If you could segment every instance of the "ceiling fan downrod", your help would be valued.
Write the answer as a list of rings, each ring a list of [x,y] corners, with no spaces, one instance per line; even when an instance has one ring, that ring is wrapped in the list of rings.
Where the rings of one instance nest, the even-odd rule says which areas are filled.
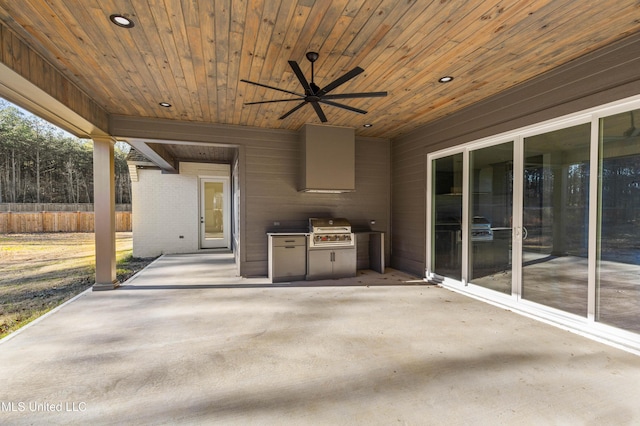
[[[314,65],[315,61],[319,58],[319,53],[310,51],[306,53],[306,57],[311,63],[311,79],[310,86],[313,92],[309,95],[315,95],[319,92],[320,88],[315,84],[314,79]]]

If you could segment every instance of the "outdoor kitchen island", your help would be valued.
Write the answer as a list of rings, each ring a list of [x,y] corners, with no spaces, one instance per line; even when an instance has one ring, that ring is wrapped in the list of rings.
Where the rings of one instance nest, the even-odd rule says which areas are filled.
[[[288,233],[268,233],[269,245],[269,278],[274,282],[298,280],[304,279],[308,280],[331,279],[356,276],[357,262],[355,238],[348,220],[340,218],[309,218],[309,233],[294,232]]]

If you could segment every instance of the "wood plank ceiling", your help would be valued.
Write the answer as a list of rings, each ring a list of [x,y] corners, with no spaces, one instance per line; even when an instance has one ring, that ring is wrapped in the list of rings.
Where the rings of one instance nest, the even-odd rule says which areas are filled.
[[[310,79],[310,64],[304,57],[309,50],[321,54],[315,65],[315,80],[321,87],[358,65],[366,71],[333,92],[388,91],[386,98],[351,99],[340,102],[369,111],[366,116],[330,106],[323,106],[329,125],[355,126],[359,135],[391,138],[470,105],[632,33],[640,31],[640,2],[636,0],[602,0],[595,2],[565,0],[227,0],[0,0],[0,19],[111,114],[297,130],[303,123],[320,123],[310,104],[281,121],[277,118],[296,104],[288,102],[246,106],[242,103],[287,98],[288,94],[240,82],[245,79],[301,93],[302,88],[286,61],[295,60]],[[109,14],[125,14],[136,24],[131,30],[118,27],[109,22]],[[445,85],[437,82],[439,76],[453,75],[454,81]],[[160,107],[158,102],[170,102],[171,108]],[[372,122],[371,129],[361,126]]]

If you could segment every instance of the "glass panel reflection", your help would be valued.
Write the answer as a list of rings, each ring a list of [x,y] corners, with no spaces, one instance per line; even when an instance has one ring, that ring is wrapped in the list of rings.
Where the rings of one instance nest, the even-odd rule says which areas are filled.
[[[512,232],[511,228],[513,209],[513,141],[470,152],[470,182],[469,267],[469,279],[471,283],[511,295],[512,287],[511,248]]]
[[[525,299],[583,316],[587,316],[588,272],[588,230],[590,123],[525,138],[524,147],[525,152],[523,225],[526,230],[523,246],[522,295]]]
[[[626,330],[640,333],[640,155],[640,110],[634,110],[601,119],[600,156],[599,172],[600,184],[599,251],[597,271],[598,282],[597,291],[597,320]]]
[[[214,239],[220,239],[224,238],[223,227],[223,202],[224,198],[223,187],[223,182],[205,182],[205,194],[204,198],[205,208],[205,239],[209,240]]]
[[[434,215],[433,226],[432,267],[435,273],[439,275],[461,280],[461,238],[463,155],[461,154],[433,160],[433,209]]]

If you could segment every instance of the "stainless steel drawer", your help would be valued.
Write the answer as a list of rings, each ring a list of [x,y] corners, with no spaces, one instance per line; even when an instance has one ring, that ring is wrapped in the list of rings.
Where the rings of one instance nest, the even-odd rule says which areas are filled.
[[[306,246],[306,236],[302,235],[297,235],[293,236],[272,236],[273,245],[274,247],[297,246]]]

